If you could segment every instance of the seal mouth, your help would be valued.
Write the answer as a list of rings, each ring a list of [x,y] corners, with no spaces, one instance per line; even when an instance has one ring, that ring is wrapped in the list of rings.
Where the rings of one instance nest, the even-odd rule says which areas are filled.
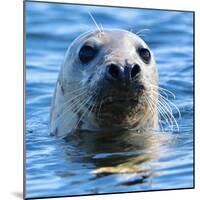
[[[139,83],[132,85],[132,87],[126,88],[128,90],[122,89],[122,90],[118,88],[119,89],[115,89],[111,90],[107,88],[105,89],[107,90],[103,92],[105,92],[103,96],[102,94],[102,99],[100,99],[102,105],[119,105],[123,106],[128,105],[134,105],[138,104],[139,100],[145,91],[145,88],[143,84]]]
[[[121,96],[113,95],[109,95],[101,98],[97,98],[99,99],[95,101],[94,104],[86,104],[86,106],[89,110],[95,104],[98,111],[100,109],[101,111],[108,112],[108,113],[112,110],[117,111],[115,112],[121,111],[121,112],[125,111],[130,110],[134,107],[135,107],[139,104],[139,100],[137,96],[137,98],[132,96]]]
[[[134,105],[138,103],[138,99],[136,99],[132,97],[127,97],[111,96],[107,96],[106,98],[105,96],[101,102],[102,106],[116,105],[120,106],[129,105]]]

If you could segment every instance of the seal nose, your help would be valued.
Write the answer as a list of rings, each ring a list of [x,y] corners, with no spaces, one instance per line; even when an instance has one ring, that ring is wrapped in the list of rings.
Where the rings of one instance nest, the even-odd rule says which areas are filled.
[[[123,68],[115,64],[111,64],[107,66],[107,74],[108,78],[113,80],[117,80],[121,79],[122,80],[124,79],[125,81],[129,81],[133,80],[136,76],[136,75],[140,73],[141,70],[139,65],[138,64],[126,66]]]
[[[139,65],[138,64],[134,64],[136,65],[133,65],[127,68],[131,68],[130,72],[129,73],[129,78],[130,76],[132,80],[136,75],[138,75],[140,73],[141,69]]]
[[[115,64],[111,64],[107,66],[107,74],[108,78],[116,80],[120,79],[120,78],[122,74],[122,69],[120,68],[121,67]]]

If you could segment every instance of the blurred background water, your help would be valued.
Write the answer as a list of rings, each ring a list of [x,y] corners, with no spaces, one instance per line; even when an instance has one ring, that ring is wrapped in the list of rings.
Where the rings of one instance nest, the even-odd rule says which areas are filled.
[[[193,187],[193,61],[193,14],[189,12],[182,12],[108,7],[82,6],[65,4],[26,2],[26,128],[26,197],[37,197],[60,196],[138,191],[168,189]],[[93,14],[97,22],[102,24],[104,28],[122,28],[136,32],[145,29],[150,29],[140,35],[154,52],[158,67],[161,86],[173,92],[177,98],[168,97],[178,106],[182,115],[180,119],[174,114],[180,128],[179,132],[146,135],[142,137],[134,136],[130,142],[122,148],[115,140],[105,141],[104,145],[90,147],[92,141],[85,141],[81,145],[70,144],[63,140],[50,136],[48,132],[48,125],[51,100],[59,69],[63,61],[65,52],[69,44],[82,33],[96,27],[89,16],[88,11]],[[99,169],[98,174],[92,173],[95,169]],[[101,168],[106,166],[111,168]]]

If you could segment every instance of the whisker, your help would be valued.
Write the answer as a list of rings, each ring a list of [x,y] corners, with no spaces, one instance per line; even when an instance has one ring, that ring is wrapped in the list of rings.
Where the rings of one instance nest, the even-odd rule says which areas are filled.
[[[94,108],[95,108],[96,104],[97,103],[94,103],[91,108],[90,112],[88,113],[88,117]],[[98,95],[95,95],[95,99],[93,101],[95,102],[98,97]],[[90,106],[91,106],[91,105],[90,104]]]
[[[150,107],[150,111],[152,114],[153,116],[155,112],[155,109],[152,108],[155,107],[157,108],[157,106],[154,100],[153,102],[151,98],[149,100],[145,95],[145,101],[146,99],[147,103]],[[163,131],[164,130],[162,125],[161,120],[158,119],[162,133]]]
[[[103,101],[103,97],[102,96],[100,103],[98,112],[97,117],[99,120],[100,118],[100,113]]]
[[[158,102],[159,108],[163,113],[169,120],[172,125],[173,125],[172,116],[173,116],[171,112],[159,101]]]
[[[174,123],[178,132],[179,130],[179,126],[173,114],[172,114],[173,112],[171,106],[173,106],[176,110],[178,113],[179,119],[181,118],[181,114],[179,108],[171,101],[167,98],[169,96],[166,97],[161,94],[160,93],[153,90],[151,92],[158,95],[159,100],[158,103],[160,107],[159,109],[160,109],[159,113],[162,114],[165,120],[166,121],[167,121],[169,125],[173,126]],[[175,99],[175,94],[168,90],[164,88],[151,84],[149,85],[158,89],[163,92],[163,90],[166,96],[166,92],[170,93]],[[163,114],[164,112],[165,116]],[[163,112],[160,112],[161,111]],[[173,132],[173,129],[172,130]]]
[[[58,117],[55,121],[55,124],[61,120],[69,110],[75,108],[80,102],[82,100],[86,97],[84,96],[87,96],[88,91],[87,91],[85,92],[84,92],[72,98],[63,104],[61,108],[60,108],[62,111],[61,115],[59,116]],[[66,106],[67,107],[63,109],[64,105],[65,105],[71,101],[73,101],[70,105]],[[78,98],[78,97],[82,97],[83,98]]]
[[[77,84],[80,85],[82,84],[82,81],[78,80],[75,80],[71,81],[73,80],[67,81],[65,80],[63,81],[64,85],[71,86],[72,85],[76,85],[77,87]],[[59,82],[59,81],[58,80],[58,82]]]
[[[162,87],[151,84],[149,84],[149,85],[158,89],[158,90],[164,92],[162,91],[167,92],[172,95],[174,99],[176,98],[175,94],[171,91]]]
[[[166,115],[170,121],[173,126],[173,122],[174,122],[177,128],[177,131],[179,131],[179,126],[176,120],[173,115],[171,110],[169,110],[167,106],[166,106],[160,101],[158,102],[161,107],[161,108],[163,111],[163,113],[164,111]],[[166,101],[164,102],[168,105]]]
[[[155,112],[154,111],[153,106],[146,96],[146,94],[144,97],[147,103],[150,107],[150,112],[152,113],[152,117],[153,116]]]
[[[173,123],[169,115],[167,115],[164,109],[159,105],[158,106],[159,115],[163,117],[164,121],[161,121],[165,124],[166,122],[167,124],[171,129],[171,132],[173,132]]]
[[[102,24],[100,24],[100,27],[103,34],[104,32],[104,30]]]
[[[88,11],[88,13],[91,18],[96,26],[100,33],[102,32],[96,21],[91,13],[91,12]]]
[[[98,111],[97,112],[98,104],[97,102],[94,110],[95,115],[96,115]],[[98,94],[96,100],[99,98]]]
[[[167,102],[173,106],[176,110],[178,112],[179,120],[181,117],[181,113],[178,107],[171,101],[165,97],[161,95],[159,95],[160,99],[161,97],[164,102],[164,99],[166,103]]]
[[[170,103],[168,103],[164,100],[163,99],[160,100],[159,98],[161,98],[162,95],[161,94],[154,91],[150,91],[153,93],[157,95],[158,95],[158,99],[159,100],[161,101],[162,100],[162,103],[169,109],[172,114],[172,109],[169,104]]]
[[[67,121],[68,123],[71,122],[81,109],[87,104],[91,97],[92,96],[89,97],[85,99],[83,97],[83,101],[81,105],[77,108],[76,109],[75,111],[69,120]],[[62,120],[61,123],[62,124],[66,121]],[[80,99],[76,105],[76,107],[79,103],[80,101]]]
[[[168,115],[170,119],[172,122],[172,127],[175,122],[175,125],[177,129],[178,133],[179,131],[179,126],[176,120],[173,115],[174,114],[168,114]],[[170,118],[170,117],[171,117],[172,118]],[[173,122],[174,122],[174,123],[173,124]]]
[[[143,29],[135,33],[136,35],[141,36],[140,34],[146,31],[150,31],[150,29]]]
[[[76,99],[73,103],[66,107],[61,114],[61,116],[60,114],[54,122],[54,125],[60,121],[65,115],[69,110],[76,107],[80,101],[80,99]]]
[[[74,127],[74,129],[76,129],[83,118],[89,110],[90,107],[92,103],[92,100],[91,102],[92,99],[95,95],[93,96],[92,94],[87,100],[87,102],[85,102],[83,107],[89,102],[91,101],[90,105],[89,106],[89,107],[85,109],[85,110],[82,114],[78,121]]]
[[[66,91],[66,95],[77,93],[79,91],[80,93],[80,91],[85,89],[89,87],[88,86],[84,86],[80,88],[72,91],[67,92],[69,91]]]
[[[169,109],[159,101],[158,100],[158,105],[157,110],[158,108],[159,113],[165,120],[169,127],[170,125],[170,127],[173,126],[173,120],[175,124],[177,124],[175,119]],[[152,103],[153,101],[153,100],[151,96],[149,97],[151,100]],[[171,129],[172,131],[174,130],[172,129]],[[177,128],[178,130],[178,127]]]
[[[76,100],[75,101],[79,98],[77,97],[79,97],[87,94],[88,92],[88,90],[84,91],[80,93],[75,96],[71,97],[73,98],[67,99],[67,101],[66,101],[61,105],[60,109],[62,110],[64,106],[71,102],[74,103],[72,101]]]

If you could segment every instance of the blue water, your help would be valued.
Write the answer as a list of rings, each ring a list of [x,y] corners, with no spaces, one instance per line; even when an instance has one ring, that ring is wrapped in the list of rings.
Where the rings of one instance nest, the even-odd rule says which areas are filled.
[[[193,17],[192,13],[169,11],[117,8],[80,6],[74,5],[26,2],[26,9],[26,197],[68,196],[73,195],[108,193],[153,190],[183,188],[193,187],[193,86]],[[174,108],[173,113],[179,125],[180,131],[142,135],[134,135],[128,144],[124,144],[115,139],[102,142],[88,141],[89,136],[84,137],[81,144],[71,143],[55,137],[49,136],[48,129],[50,106],[53,92],[60,67],[64,58],[65,51],[72,40],[84,32],[96,28],[89,15],[88,11],[92,12],[97,22],[102,24],[104,28],[122,28],[136,32],[145,29],[150,29],[140,34],[154,52],[159,72],[160,85],[176,94],[176,99],[169,95],[169,99],[180,108],[181,116],[180,120]],[[95,174],[94,169],[104,170],[104,167],[112,167],[100,172]]]

